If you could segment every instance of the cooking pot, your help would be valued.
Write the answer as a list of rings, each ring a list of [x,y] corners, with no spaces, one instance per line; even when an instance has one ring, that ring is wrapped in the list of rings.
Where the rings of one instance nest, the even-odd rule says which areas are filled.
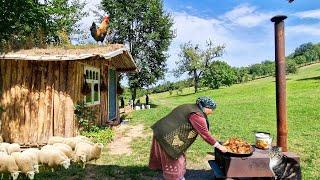
[[[269,149],[271,148],[272,138],[270,134],[271,133],[265,132],[254,132],[255,134],[255,144],[257,148],[264,149]]]

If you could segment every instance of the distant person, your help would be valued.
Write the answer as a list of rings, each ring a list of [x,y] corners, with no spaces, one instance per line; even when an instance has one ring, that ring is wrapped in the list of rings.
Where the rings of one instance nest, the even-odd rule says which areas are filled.
[[[121,97],[120,100],[120,108],[124,108],[124,97]]]
[[[128,103],[128,104],[132,110],[133,108],[133,100],[130,100]]]
[[[167,180],[183,180],[186,169],[186,163],[185,152],[195,140],[198,134],[209,144],[217,148],[223,152],[227,152],[227,149],[218,142],[217,142],[215,138],[210,135],[207,115],[213,114],[213,113],[216,108],[216,104],[210,97],[199,97],[194,104],[184,104],[179,106],[172,110],[172,112],[158,121],[151,127],[154,135],[153,137],[149,163],[149,168],[156,170],[163,170],[163,177]]]
[[[147,93],[146,96],[146,105],[149,105],[149,97]]]

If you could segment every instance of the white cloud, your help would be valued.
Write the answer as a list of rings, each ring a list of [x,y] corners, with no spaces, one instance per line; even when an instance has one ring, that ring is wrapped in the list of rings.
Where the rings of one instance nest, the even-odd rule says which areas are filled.
[[[232,24],[232,25],[236,25],[244,27],[254,27],[266,22],[270,20],[270,16],[271,18],[274,13],[272,12],[265,13],[261,12],[258,12],[256,7],[248,4],[243,4],[233,8],[232,10],[227,12],[222,16],[221,15],[220,19],[225,19],[226,22]]]
[[[311,18],[320,19],[320,9],[316,9],[314,10],[304,11],[296,13],[294,14],[300,18]]]
[[[320,24],[314,24],[310,25],[300,24],[302,25],[288,26],[287,29],[288,33],[294,33],[300,35],[304,34],[310,36],[310,35],[315,36],[320,36]]]
[[[190,15],[186,13],[177,12],[173,13],[174,21],[174,26],[173,28],[177,30],[177,37],[173,40],[168,53],[170,56],[167,62],[167,67],[171,70],[177,67],[175,62],[179,60],[178,55],[180,51],[180,44],[190,41],[195,44],[205,45],[206,40],[210,39],[214,41],[214,43],[220,45],[224,44],[226,48],[224,56],[219,59],[226,60],[231,66],[242,66],[252,64],[263,60],[272,58],[274,53],[273,46],[273,26],[271,22],[268,22],[269,26],[258,32],[259,33],[258,38],[250,35],[247,30],[248,29],[240,30],[235,28],[231,28],[220,19],[214,18],[203,18]],[[168,73],[166,79],[173,80],[178,80]],[[187,76],[183,76],[178,79],[183,79]],[[251,36],[249,40],[246,36]]]

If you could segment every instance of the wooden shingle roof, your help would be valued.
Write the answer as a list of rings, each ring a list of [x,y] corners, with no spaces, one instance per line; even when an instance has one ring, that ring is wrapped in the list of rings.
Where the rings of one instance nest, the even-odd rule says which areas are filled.
[[[31,49],[27,50],[21,50],[13,52],[6,53],[0,55],[0,59],[9,60],[17,60],[38,61],[74,61],[87,59],[91,58],[96,57],[103,60],[110,60],[110,63],[119,71],[136,71],[137,68],[135,62],[128,49],[124,45],[120,44],[111,44],[104,46],[76,46],[68,48],[64,48],[58,47],[42,49],[36,48]]]

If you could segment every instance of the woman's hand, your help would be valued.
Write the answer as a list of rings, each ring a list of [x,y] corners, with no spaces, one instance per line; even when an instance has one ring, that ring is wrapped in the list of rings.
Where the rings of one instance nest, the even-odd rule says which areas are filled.
[[[227,152],[227,148],[219,143],[220,142],[216,142],[214,145],[214,147],[215,147],[221,151],[221,152],[226,153]]]

